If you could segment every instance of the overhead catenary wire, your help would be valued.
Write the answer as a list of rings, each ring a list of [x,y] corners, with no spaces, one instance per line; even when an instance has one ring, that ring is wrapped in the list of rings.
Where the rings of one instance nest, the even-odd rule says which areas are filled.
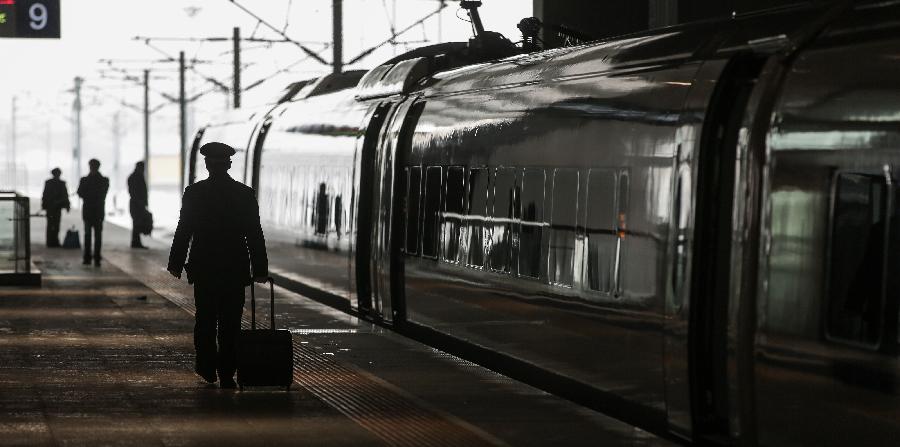
[[[186,68],[190,70],[208,82],[216,86],[224,92],[230,92],[230,87],[212,77],[201,72],[192,65],[186,66]],[[167,57],[169,62],[177,62],[178,59],[161,49],[150,43],[150,39],[144,39],[145,45],[157,52]]]
[[[422,24],[429,19],[440,13],[444,9],[447,7],[445,2],[441,1],[437,9],[397,32],[392,32],[390,37],[363,51],[349,61],[344,64],[347,65],[351,65],[363,59],[368,56],[376,50],[387,44],[395,42],[397,37]]]
[[[143,86],[143,78],[133,75],[128,72],[121,69],[116,70],[114,67],[114,71],[116,71],[123,75],[121,78],[113,78],[108,76],[101,72],[100,74],[101,78],[103,78],[129,81],[133,83],[137,86]],[[149,90],[161,96],[165,99],[172,102],[177,102],[178,98],[161,91],[152,88]]]
[[[144,40],[148,39],[153,41],[184,42],[230,42],[233,37],[221,37],[217,36],[213,37],[163,37],[141,36],[135,36],[133,40]],[[297,42],[308,45],[330,45],[330,42],[316,41],[294,41],[288,38],[277,39],[263,38],[259,38],[251,36],[241,39],[245,41],[264,43],[289,43],[294,44]]]
[[[242,91],[247,91],[261,84],[267,80],[279,74],[288,72],[292,68],[297,65],[309,59],[308,57],[303,57],[286,66],[282,68],[277,70],[269,75],[259,79],[242,89]]]
[[[280,35],[286,40],[290,42],[299,48],[311,58],[325,65],[332,65],[324,59],[318,54],[301,43],[292,39],[283,32],[270,24],[260,17],[239,3],[235,0],[227,0],[252,17],[260,23]]]
[[[101,58],[97,60],[100,63],[115,63],[122,64],[124,63],[128,64],[133,63],[138,64],[142,64],[165,63],[170,61],[167,59],[117,59]],[[210,60],[201,60],[196,58],[188,61],[192,64],[215,64],[219,62]]]

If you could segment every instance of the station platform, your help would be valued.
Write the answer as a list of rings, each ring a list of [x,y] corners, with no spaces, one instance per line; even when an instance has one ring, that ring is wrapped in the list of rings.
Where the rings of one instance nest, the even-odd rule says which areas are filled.
[[[191,286],[165,272],[169,245],[167,240],[144,238],[149,250],[128,249],[130,230],[108,223],[104,227],[104,262],[100,268],[81,265],[81,251],[43,247],[44,219],[32,219],[33,260],[43,272],[43,287],[0,287],[0,445],[325,445],[466,446],[479,445],[544,446],[550,445],[659,446],[672,444],[644,431],[407,338],[283,288],[276,286],[276,325],[292,330],[295,349],[295,383],[289,392],[273,389],[226,390],[205,384],[193,373],[193,302]],[[74,224],[83,232],[75,212],[64,217],[62,229]],[[267,306],[260,306],[257,321],[268,325]],[[267,290],[257,285],[257,297],[267,302]],[[249,326],[249,311],[244,312],[244,326]]]

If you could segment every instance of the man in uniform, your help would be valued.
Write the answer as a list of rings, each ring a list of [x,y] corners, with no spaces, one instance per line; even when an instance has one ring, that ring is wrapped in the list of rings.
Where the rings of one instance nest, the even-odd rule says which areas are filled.
[[[140,227],[145,224],[146,214],[146,210],[148,203],[148,196],[147,185],[144,176],[144,161],[138,161],[135,166],[135,170],[131,173],[127,179],[127,184],[130,197],[129,208],[133,223],[132,229],[131,248],[146,249],[147,247],[142,244],[140,236],[141,232]]]
[[[41,208],[46,210],[47,223],[46,234],[46,243],[47,247],[60,247],[59,237],[61,214],[62,209],[70,210],[70,203],[67,190],[66,183],[60,179],[61,171],[59,168],[54,168],[51,172],[53,178],[46,180],[41,201]]]
[[[251,278],[257,282],[265,282],[268,275],[267,257],[264,237],[260,224],[259,211],[254,192],[251,188],[232,179],[227,172],[231,165],[230,158],[236,151],[226,144],[214,142],[201,146],[200,153],[204,155],[209,178],[187,187],[184,192],[179,222],[174,237],[167,270],[174,276],[180,279],[183,268],[187,273],[188,281],[194,285],[195,314],[194,342],[196,353],[195,372],[209,383],[215,382],[217,373],[221,388],[235,388],[234,376],[236,365],[236,337],[239,331],[244,302],[244,290]],[[190,244],[190,259],[185,262]]]
[[[88,162],[90,171],[88,175],[80,179],[77,194],[83,199],[82,214],[85,227],[84,254],[83,264],[90,265],[92,257],[95,266],[101,266],[102,230],[105,212],[105,201],[109,186],[109,179],[99,173],[100,162],[96,159],[92,159]],[[93,253],[92,252],[92,229],[94,238]]]

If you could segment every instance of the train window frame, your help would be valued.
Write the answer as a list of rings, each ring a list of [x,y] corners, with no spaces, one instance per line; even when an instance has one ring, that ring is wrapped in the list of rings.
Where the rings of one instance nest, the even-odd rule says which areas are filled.
[[[487,254],[485,249],[486,227],[488,220],[487,214],[490,201],[491,181],[491,168],[487,166],[475,166],[467,169],[466,181],[467,185],[466,192],[465,221],[466,235],[465,252],[463,256],[465,266],[477,270],[485,270],[487,265]],[[484,179],[483,187],[477,191],[473,189],[477,186],[472,178],[477,174],[481,174]],[[477,198],[481,200],[484,209],[478,210],[471,209]],[[474,249],[480,250],[480,264],[473,260],[475,253]],[[473,214],[473,211],[479,211],[481,214]],[[480,183],[482,179],[473,179]],[[481,194],[476,198],[475,193]]]
[[[551,199],[551,204],[549,222],[549,230],[547,240],[547,278],[549,284],[558,287],[570,289],[576,288],[580,280],[578,253],[579,211],[581,183],[581,170],[574,168],[554,168],[550,191]],[[558,186],[557,181],[562,174],[574,174],[574,209],[571,215],[571,230],[557,229],[557,192]],[[571,278],[568,283],[561,281],[555,268],[551,268],[557,258],[557,252],[554,248],[554,237],[557,231],[571,231],[571,254],[566,256],[571,258],[569,269]],[[560,196],[560,202],[568,203],[564,198]],[[571,195],[567,194],[565,196],[571,199]]]
[[[315,182],[313,194],[315,196],[312,220],[315,235],[321,238],[327,238],[331,231],[332,209],[331,197],[334,195],[333,190],[329,190],[328,175],[320,175]],[[293,198],[288,201],[293,204]],[[296,178],[297,174],[292,175]]]
[[[616,206],[617,222],[616,233],[618,237],[616,254],[614,279],[615,281],[614,296],[618,298],[623,295],[623,276],[622,271],[626,254],[625,247],[625,239],[628,233],[627,222],[629,199],[631,191],[630,172],[627,168],[618,170],[616,181]]]
[[[545,215],[545,211],[547,200],[547,172],[546,168],[530,167],[520,169],[521,187],[518,211],[515,221],[517,222],[514,232],[516,236],[513,246],[513,253],[516,270],[515,275],[519,278],[526,278],[536,280],[543,280],[546,270],[547,262],[541,262],[545,245],[544,240],[546,233],[545,229],[547,225]],[[540,231],[540,235],[534,248],[537,248],[538,252],[535,257],[536,261],[535,275],[523,273],[523,259],[530,259],[527,255],[523,257],[523,231],[524,227],[533,227]],[[525,209],[526,203],[525,199],[530,191],[528,180],[530,173],[540,174],[540,183],[539,194],[535,196],[540,198],[539,207],[535,207],[538,220],[525,220]]]
[[[889,166],[885,165],[881,174],[856,170],[837,170],[832,174],[829,187],[828,229],[826,234],[825,285],[823,292],[822,329],[824,338],[830,342],[854,347],[871,351],[880,351],[885,343],[887,331],[885,316],[882,311],[879,317],[878,335],[874,342],[866,342],[833,332],[832,311],[834,306],[833,279],[835,267],[832,260],[834,256],[837,220],[840,179],[844,176],[856,176],[881,179],[882,196],[879,208],[885,228],[883,235],[881,259],[880,296],[879,306],[883,311],[887,303],[887,282],[886,277],[887,261],[887,242],[891,236],[890,232],[892,209],[895,205],[894,187]]]
[[[422,167],[419,165],[404,167],[405,186],[404,203],[404,232],[403,249],[406,254],[415,256],[419,254],[421,220],[422,182]],[[413,187],[417,193],[415,197],[415,208],[413,208],[412,195]],[[418,181],[413,184],[414,172],[418,172]],[[410,232],[411,227],[414,232],[411,236]],[[412,242],[413,247],[408,246]]]
[[[584,224],[584,246],[581,277],[582,275],[582,290],[589,294],[607,297],[615,297],[619,296],[620,279],[618,275],[620,270],[621,250],[623,235],[620,230],[621,213],[620,202],[620,180],[623,176],[621,169],[611,168],[591,168],[587,170],[586,188],[584,200],[583,220]],[[601,233],[606,230],[614,239],[613,248],[608,260],[609,285],[607,289],[593,289],[591,282],[591,243],[592,235]],[[593,231],[591,227],[593,211],[600,212],[595,206],[596,201],[592,195],[595,177],[603,175],[610,182],[611,190],[608,194],[610,225],[609,229]]]
[[[488,206],[489,210],[486,222],[487,229],[486,234],[485,268],[495,273],[508,275],[513,273],[514,260],[513,251],[513,242],[515,238],[516,227],[515,223],[518,205],[519,170],[513,167],[499,166],[490,170]],[[497,213],[498,179],[501,173],[506,177],[511,176],[512,182],[510,186],[507,210],[504,217],[499,217]],[[495,249],[495,233],[500,221],[504,226],[504,233],[505,256],[504,265],[495,265],[496,260]]]
[[[466,166],[458,165],[452,165],[446,167],[446,173],[443,178],[441,208],[441,213],[439,221],[440,228],[439,235],[438,259],[442,262],[456,265],[460,264],[462,247],[460,243],[465,225],[464,216],[465,218],[467,190],[467,170]],[[448,205],[451,202],[448,199],[450,184],[451,173],[458,171],[461,173],[461,191],[458,192],[460,199],[459,205],[460,209],[458,212],[448,212]],[[456,219],[457,226],[454,239],[456,239],[456,251],[451,258],[447,255],[448,242],[445,225],[448,219]]]
[[[441,166],[425,166],[425,173],[423,185],[424,193],[422,211],[421,252],[421,257],[429,259],[439,259],[441,248],[440,234],[441,236],[441,212],[443,208],[444,168]],[[429,172],[437,171],[437,178],[438,180],[437,189],[434,193],[436,197],[430,236],[428,229],[428,215],[430,191],[434,191],[429,186]],[[429,239],[433,245],[433,254],[426,254],[426,243]]]

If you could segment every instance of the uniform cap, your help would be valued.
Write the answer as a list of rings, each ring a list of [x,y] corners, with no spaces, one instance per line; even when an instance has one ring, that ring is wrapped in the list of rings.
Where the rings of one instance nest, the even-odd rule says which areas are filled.
[[[233,156],[236,152],[233,148],[226,144],[218,142],[211,142],[205,144],[200,148],[199,152],[207,158],[221,159],[226,160]]]

